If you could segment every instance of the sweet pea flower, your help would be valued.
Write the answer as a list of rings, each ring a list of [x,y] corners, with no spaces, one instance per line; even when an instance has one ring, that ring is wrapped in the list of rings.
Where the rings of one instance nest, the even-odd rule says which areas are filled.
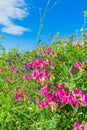
[[[28,74],[24,74],[23,79],[26,80],[30,80],[30,78]]]
[[[16,66],[12,66],[10,69],[10,72],[13,72],[16,68]]]
[[[60,89],[64,87],[66,85],[64,84],[65,83],[61,84],[57,82],[56,84],[56,88]]]
[[[6,68],[0,68],[0,72],[6,71]]]
[[[74,64],[77,69],[80,69],[82,67],[82,63],[78,61],[76,62],[74,63],[76,64]]]
[[[9,76],[7,78],[7,83],[10,84],[12,80],[12,78],[13,77]]]
[[[73,74],[75,71],[75,69],[73,68],[71,68],[70,72]]]
[[[50,92],[50,87],[48,86],[43,87],[40,91],[41,95],[44,96],[47,94],[48,94],[49,90]]]
[[[75,122],[73,126],[74,128],[74,130],[84,130],[84,125],[82,124],[78,124],[80,123]]]
[[[21,91],[20,93],[16,93],[15,96],[16,101],[17,100],[21,100],[21,99],[23,95],[23,93]]]
[[[12,79],[12,77],[10,76],[9,77],[8,75],[7,80],[9,83]]]
[[[33,70],[31,73],[32,78],[35,80],[37,80],[39,73],[37,70]]]
[[[77,97],[82,97],[83,93],[81,89],[76,89],[72,91],[72,94],[74,97],[79,96]]]
[[[50,48],[52,47],[47,47],[44,52],[46,54],[50,54],[52,49]]]

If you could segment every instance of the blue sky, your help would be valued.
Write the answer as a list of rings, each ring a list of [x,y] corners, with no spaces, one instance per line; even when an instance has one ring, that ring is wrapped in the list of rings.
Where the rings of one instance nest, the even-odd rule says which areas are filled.
[[[75,33],[75,30],[80,30],[83,24],[84,19],[83,15],[83,11],[87,11],[87,0],[46,0],[7,0],[9,1],[0,0],[0,35],[2,35],[6,38],[3,40],[3,44],[7,50],[11,47],[16,47],[20,49],[21,50],[31,50],[35,47],[36,43],[36,40],[39,27],[40,21],[39,9],[41,9],[43,15],[46,5],[47,1],[50,1],[49,8],[49,9],[44,20],[44,26],[43,31],[41,34],[41,38],[45,40],[43,41],[48,41],[49,37],[57,32],[60,32],[60,35],[63,36],[67,36],[73,33]],[[52,8],[54,4],[58,1],[58,4],[53,8]]]

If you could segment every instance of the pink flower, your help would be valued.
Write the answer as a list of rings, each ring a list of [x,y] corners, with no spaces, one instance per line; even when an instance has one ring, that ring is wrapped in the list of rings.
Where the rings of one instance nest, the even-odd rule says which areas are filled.
[[[44,108],[48,106],[51,102],[55,103],[56,107],[57,106],[59,105],[56,100],[56,98],[54,94],[50,92],[50,94],[49,92],[46,98],[43,102],[40,102],[40,99],[38,99],[37,104],[39,107]]]
[[[73,38],[71,34],[68,38],[69,40],[73,40],[71,39]]]
[[[21,91],[20,93],[16,93],[15,95],[15,99],[18,100],[22,98],[23,94]]]
[[[45,104],[40,102],[40,99],[37,100],[37,105],[41,108],[45,108],[47,106]]]
[[[37,80],[39,73],[37,70],[33,70],[31,73],[32,78],[35,80]]]
[[[75,72],[75,69],[73,68],[71,68],[70,72],[73,73]]]
[[[64,84],[65,83],[61,84],[57,82],[56,84],[56,88],[60,89],[64,87],[66,85]]]
[[[37,80],[40,82],[42,82],[46,80],[48,80],[49,76],[50,78],[50,73],[49,75],[48,71],[41,71],[38,76]]]
[[[12,77],[10,76],[9,77],[8,75],[7,80],[9,83],[12,79]]]
[[[84,125],[82,124],[78,124],[80,123],[75,122],[73,126],[74,128],[74,130],[84,130]]]
[[[18,87],[15,87],[14,89],[17,93],[18,91]]]
[[[79,96],[77,97],[82,97],[83,93],[81,89],[76,89],[72,91],[72,94],[74,97]]]
[[[79,130],[79,128],[80,124],[76,122],[75,122],[73,126],[74,128],[74,130]]]
[[[6,68],[0,68],[0,72],[6,71]]]
[[[82,106],[87,107],[87,94],[83,94],[82,97]]]
[[[50,87],[48,86],[43,87],[40,91],[41,95],[44,96],[47,94],[48,94],[49,90],[50,92]]]
[[[45,66],[47,66],[51,65],[51,62],[47,59],[48,60],[44,61]]]
[[[30,80],[30,79],[28,75],[29,74],[24,74],[23,79],[26,80]]]
[[[7,79],[8,84],[10,84],[12,80],[12,77],[10,76],[8,76]]]
[[[78,101],[74,98],[75,97],[71,95],[67,98],[67,102],[75,106],[79,106],[80,105],[79,101]]]
[[[16,68],[16,66],[12,66],[10,69],[10,72],[13,72]]]
[[[50,54],[51,52],[51,48],[49,47],[47,47],[44,52],[46,54]]]
[[[50,61],[48,59],[45,61],[41,59],[37,60],[32,62],[33,67],[39,69],[43,69],[48,66],[51,65]]]
[[[82,67],[82,63],[78,61],[79,62],[75,62],[75,64],[74,64],[77,69],[80,69]]]

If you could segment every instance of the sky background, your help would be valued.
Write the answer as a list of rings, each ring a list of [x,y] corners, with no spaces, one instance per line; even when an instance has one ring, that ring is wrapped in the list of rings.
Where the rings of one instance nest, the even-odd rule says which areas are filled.
[[[39,8],[42,12],[43,15],[46,5],[47,1],[50,1],[49,8],[49,9],[44,20],[44,26],[43,30],[41,34],[41,39],[44,39],[45,42],[48,42],[49,37],[52,35],[56,34],[56,32],[60,32],[60,36],[63,37],[67,37],[71,34],[75,33],[77,31],[75,30],[80,30],[83,24],[84,20],[83,11],[87,11],[87,0],[6,0],[8,1],[2,0],[0,0],[0,35],[2,35],[6,38],[2,41],[2,43],[7,51],[10,47],[16,47],[20,50],[31,50],[35,47],[36,43],[36,40],[40,23],[40,17]],[[57,1],[58,1],[57,6],[56,3]],[[54,9],[53,7],[54,5]]]

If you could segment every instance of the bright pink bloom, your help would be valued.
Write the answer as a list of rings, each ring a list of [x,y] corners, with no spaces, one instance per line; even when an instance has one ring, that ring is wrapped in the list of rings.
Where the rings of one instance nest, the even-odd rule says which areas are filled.
[[[43,71],[41,72],[40,72],[37,78],[37,80],[40,82],[42,82],[49,79],[47,78],[50,78],[50,73],[49,75],[48,71]]]
[[[8,75],[7,80],[9,83],[12,79],[12,77],[10,76],[9,77]]]
[[[43,87],[40,91],[41,95],[43,96],[47,95],[50,90],[50,87],[48,86]]]
[[[87,94],[83,94],[82,97],[82,106],[87,107]]]
[[[40,99],[37,100],[37,104],[40,108],[44,108],[49,104],[45,105],[45,104],[40,102]]]
[[[80,124],[76,122],[75,122],[73,126],[74,128],[74,130],[79,130],[79,128]]]
[[[15,87],[14,89],[17,93],[18,91],[18,87]]]
[[[15,99],[18,100],[20,100],[22,98],[23,94],[21,91],[20,93],[16,93],[15,95]]]
[[[57,82],[56,84],[56,88],[60,89],[64,87],[66,85],[64,84],[65,83],[61,84]]]
[[[37,104],[39,107],[44,108],[48,106],[51,102],[55,103],[56,107],[57,106],[59,105],[56,100],[56,98],[54,94],[50,92],[50,94],[49,92],[46,98],[43,103],[39,101],[41,100],[39,99],[38,98]]]
[[[79,62],[75,62],[75,64],[74,64],[77,69],[80,69],[82,67],[82,63],[78,61]]]
[[[38,78],[39,72],[37,70],[33,70],[31,73],[32,78],[35,80],[39,79]]]
[[[6,71],[6,68],[0,68],[0,72]]]
[[[24,74],[23,79],[26,80],[30,80],[30,78],[28,74]]]
[[[74,128],[74,130],[84,130],[84,125],[82,124],[78,124],[80,123],[75,122],[73,126]]]
[[[45,61],[41,59],[35,61],[33,61],[32,64],[33,67],[39,69],[43,69],[47,66],[51,65],[50,61],[48,59]]]
[[[13,72],[16,68],[16,66],[12,66],[10,69],[10,72]]]
[[[47,59],[48,60],[44,61],[45,66],[50,66],[51,64],[51,62]]]
[[[47,47],[44,52],[46,54],[50,54],[52,49],[49,47]]]
[[[40,60],[37,60],[33,62],[32,63],[34,67],[39,69],[43,68],[44,64],[44,62],[41,58]]]
[[[75,69],[73,68],[69,71],[72,73],[76,72],[75,71]]]
[[[78,97],[82,97],[83,93],[81,89],[76,89],[72,91],[72,94],[75,98],[77,96]]]
[[[80,105],[79,101],[74,98],[75,97],[71,95],[67,98],[67,102],[75,106],[79,106]]]

